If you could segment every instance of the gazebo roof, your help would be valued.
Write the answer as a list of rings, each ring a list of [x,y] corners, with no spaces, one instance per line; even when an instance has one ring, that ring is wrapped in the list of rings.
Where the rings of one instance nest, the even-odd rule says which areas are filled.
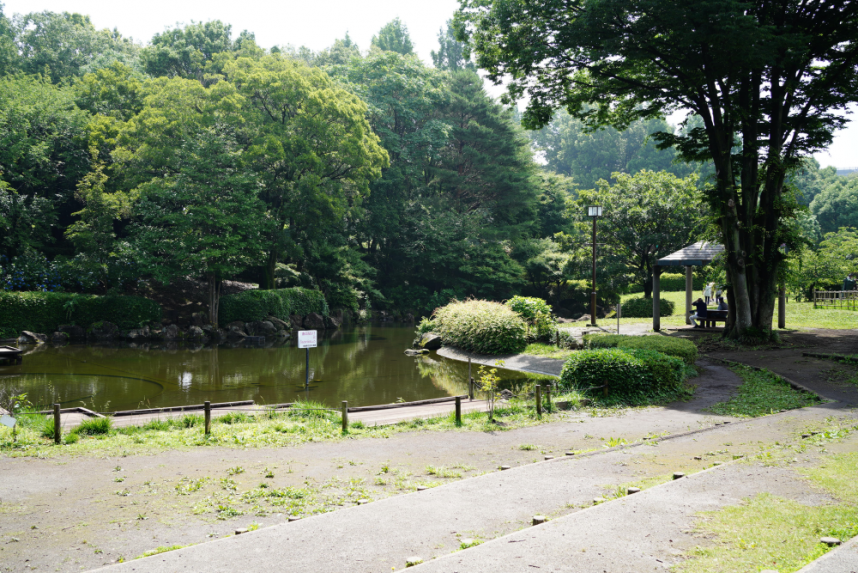
[[[709,263],[719,254],[725,250],[722,245],[701,241],[677,251],[657,261],[657,266],[702,266]]]

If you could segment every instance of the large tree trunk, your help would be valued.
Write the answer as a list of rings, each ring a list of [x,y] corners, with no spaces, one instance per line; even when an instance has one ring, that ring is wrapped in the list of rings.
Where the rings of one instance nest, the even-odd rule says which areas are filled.
[[[259,290],[270,290],[276,288],[276,279],[275,275],[277,259],[275,251],[273,250],[268,252],[266,262],[262,269],[262,277],[259,286]]]
[[[212,326],[217,327],[219,323],[219,302],[221,286],[221,282],[215,273],[211,273],[207,276],[209,289],[209,319]]]

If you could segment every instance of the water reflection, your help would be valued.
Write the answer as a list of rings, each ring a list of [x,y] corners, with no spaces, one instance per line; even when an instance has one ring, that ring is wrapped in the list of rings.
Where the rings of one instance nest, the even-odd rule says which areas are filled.
[[[414,339],[413,327],[365,326],[329,333],[310,354],[313,374],[309,388],[305,388],[305,351],[295,347],[294,342],[280,346],[258,347],[198,346],[192,347],[122,346],[93,346],[73,345],[57,348],[44,344],[26,355],[22,365],[0,366],[0,385],[19,387],[37,404],[49,404],[57,400],[67,405],[84,405],[101,411],[150,407],[159,407],[244,400],[270,404],[309,398],[336,407],[345,399],[352,405],[367,405],[434,398],[467,393],[467,364],[446,360],[434,354],[416,358],[405,356],[403,352]],[[528,381],[520,372],[500,371],[503,386],[517,388]]]

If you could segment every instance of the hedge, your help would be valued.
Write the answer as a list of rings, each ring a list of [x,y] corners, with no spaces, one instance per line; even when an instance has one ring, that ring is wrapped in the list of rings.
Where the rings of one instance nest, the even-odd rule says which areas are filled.
[[[685,374],[682,361],[656,351],[640,349],[602,348],[576,352],[567,360],[563,367],[559,386],[561,391],[601,389],[607,382],[609,394],[616,395],[634,395],[652,391],[677,390],[681,387]]]
[[[432,318],[435,325],[434,332],[440,336],[444,344],[457,347],[463,350],[487,354],[503,354],[519,352],[526,346],[526,337],[527,327],[523,319],[515,312],[503,304],[481,300],[470,300],[462,302],[455,301],[434,311]]]
[[[252,322],[262,320],[270,316],[286,321],[290,315],[299,315],[304,316],[311,313],[316,313],[326,316],[330,313],[323,292],[300,287],[269,290],[247,290],[240,293],[225,296],[220,299],[219,320],[221,327],[234,321]]]
[[[34,291],[35,292],[0,292],[0,337],[7,338],[16,337],[24,330],[49,334],[63,324],[73,323],[86,328],[94,322],[109,321],[124,330],[136,328],[149,323],[160,322],[162,314],[161,308],[156,302],[142,297],[130,296],[104,296]]]
[[[528,326],[528,338],[537,339],[544,339],[548,337],[555,327],[555,321],[552,315],[552,307],[546,303],[543,299],[532,297],[515,296],[504,303],[511,309],[523,318]]]
[[[653,299],[640,297],[629,299],[622,303],[621,314],[622,318],[651,318],[653,314]],[[675,306],[674,302],[660,297],[660,317],[671,316],[675,310]]]
[[[660,278],[660,289],[664,292],[670,292],[685,291],[686,279],[684,273],[663,273]],[[702,276],[695,275],[692,282],[694,291],[702,291],[705,286],[705,282]],[[644,292],[643,286],[636,283],[627,290],[628,293]]]
[[[604,348],[641,349],[654,350],[678,358],[691,365],[696,361],[698,354],[697,347],[689,340],[658,335],[635,336],[621,335],[595,335],[584,335],[585,346],[590,349]]]

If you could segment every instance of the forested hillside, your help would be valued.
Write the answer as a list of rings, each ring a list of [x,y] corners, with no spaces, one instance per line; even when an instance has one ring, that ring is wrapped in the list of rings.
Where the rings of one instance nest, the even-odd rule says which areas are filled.
[[[515,111],[492,99],[449,28],[440,31],[432,67],[415,56],[408,31],[398,19],[386,24],[363,50],[347,36],[319,53],[287,44],[262,50],[249,31],[237,32],[223,22],[192,23],[159,33],[143,46],[124,38],[119,30],[97,30],[86,16],[66,13],[4,14],[0,3],[0,284],[4,290],[59,290],[94,293],[123,292],[155,280],[162,285],[184,277],[206,281],[216,298],[221,280],[243,280],[267,288],[299,286],[323,290],[331,308],[399,309],[425,313],[455,297],[502,299],[521,293],[561,300],[577,290],[573,281],[588,277],[586,199],[628,210],[616,194],[647,197],[648,215],[678,208],[690,219],[712,167],[705,163],[680,163],[673,149],[657,149],[650,133],[674,129],[661,120],[637,121],[622,133],[609,128],[588,134],[579,122],[562,113],[540,132],[524,132]],[[801,222],[815,241],[858,218],[856,182],[810,162],[793,180],[803,203],[811,206]],[[648,282],[652,259],[707,232],[694,219],[670,229],[643,229],[653,246],[642,256],[637,246],[623,244],[618,219],[604,228],[615,230],[599,271],[611,292]]]

